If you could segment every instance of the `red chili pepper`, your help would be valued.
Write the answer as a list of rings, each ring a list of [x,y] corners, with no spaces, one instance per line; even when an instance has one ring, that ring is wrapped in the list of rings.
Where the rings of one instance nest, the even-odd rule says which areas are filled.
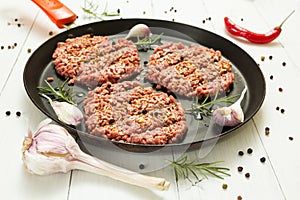
[[[261,44],[265,44],[270,42],[277,38],[280,34],[282,30],[282,28],[281,28],[284,23],[295,11],[295,10],[288,15],[280,25],[274,28],[268,32],[263,34],[250,31],[244,28],[239,26],[227,17],[224,18],[225,26],[228,32],[232,34],[233,35],[245,38],[246,39],[253,43]]]

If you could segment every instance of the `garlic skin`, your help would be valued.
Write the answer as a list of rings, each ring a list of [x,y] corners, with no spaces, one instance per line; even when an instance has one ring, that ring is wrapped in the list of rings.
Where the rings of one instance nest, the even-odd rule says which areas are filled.
[[[170,183],[164,179],[142,175],[122,168],[103,161],[82,152],[72,136],[67,131],[67,130],[60,126],[55,124],[51,124],[51,120],[47,119],[42,121],[38,129],[35,133],[29,132],[27,137],[23,140],[22,158],[25,168],[29,173],[40,175],[48,175],[61,172],[65,173],[74,169],[81,170],[101,175],[107,176],[120,181],[149,189],[168,190]]]
[[[66,159],[69,153],[64,144],[71,140],[74,140],[70,134],[63,128],[59,126],[54,124],[50,124],[53,120],[47,119],[40,123],[38,130],[33,134],[29,132],[28,136],[24,138],[22,151],[23,155],[23,160],[25,167],[27,171],[33,174],[44,175],[48,175],[53,173],[62,172],[66,172],[70,170],[68,166],[68,159]]]
[[[237,125],[243,122],[244,120],[244,113],[241,107],[241,102],[243,99],[247,89],[247,87],[245,87],[240,96],[238,100],[233,104],[227,107],[225,107],[217,108],[213,113],[213,120],[218,124],[221,126],[228,126],[232,127]]]
[[[147,25],[143,24],[138,24],[134,26],[130,29],[130,30],[126,37],[125,37],[126,39],[134,37],[145,37],[150,36],[152,35],[150,29]]]
[[[82,120],[83,119],[83,115],[80,109],[74,105],[70,104],[66,102],[60,102],[49,100],[50,104],[55,112],[59,120],[66,124],[75,126],[79,124]]]

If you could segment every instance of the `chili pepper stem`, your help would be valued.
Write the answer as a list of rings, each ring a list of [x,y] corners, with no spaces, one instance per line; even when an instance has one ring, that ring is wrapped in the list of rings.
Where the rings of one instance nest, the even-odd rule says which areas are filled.
[[[278,27],[280,30],[283,25],[287,20],[295,11],[294,9],[282,22]]]

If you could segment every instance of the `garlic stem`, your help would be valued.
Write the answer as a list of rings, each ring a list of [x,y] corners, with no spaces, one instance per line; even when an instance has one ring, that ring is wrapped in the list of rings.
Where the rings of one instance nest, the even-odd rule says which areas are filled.
[[[170,184],[171,183],[162,178],[153,177],[144,175],[124,169],[111,164],[100,160],[90,156],[86,154],[80,154],[79,156],[75,158],[79,160],[74,162],[74,168],[97,174],[100,175],[106,176],[123,182],[142,187],[150,189],[167,190],[168,190]]]
[[[138,173],[128,170],[106,162],[91,156],[81,151],[78,145],[73,143],[69,143],[66,147],[72,155],[74,161],[78,161],[73,167],[76,169],[84,170],[90,172],[100,175],[107,176],[120,181],[135,185],[142,187],[163,190],[168,190],[170,183],[163,178],[159,178],[142,175]]]

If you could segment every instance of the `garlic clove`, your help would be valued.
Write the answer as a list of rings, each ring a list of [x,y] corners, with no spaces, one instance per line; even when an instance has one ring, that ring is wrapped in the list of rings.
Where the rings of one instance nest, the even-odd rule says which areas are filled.
[[[100,175],[106,176],[131,184],[150,189],[168,190],[171,183],[162,178],[152,177],[133,172],[100,160],[82,152],[75,140],[67,131],[67,130],[60,126],[55,124],[50,124],[50,120],[44,121],[39,125],[40,128],[34,133],[29,132],[29,135],[23,140],[22,157],[25,168],[29,173],[41,175],[47,175],[60,172],[65,173],[73,169],[77,169],[82,170]]]
[[[125,37],[126,39],[134,37],[145,37],[150,36],[152,35],[150,29],[147,25],[143,24],[138,24],[134,26],[130,29],[130,30],[126,37]]]
[[[82,121],[83,117],[83,115],[80,109],[74,105],[70,104],[66,102],[60,102],[49,100],[51,101],[49,101],[59,120],[67,124],[76,126],[77,125]]]
[[[83,115],[80,109],[76,106],[72,104],[65,102],[63,102],[53,101],[51,98],[44,94],[40,94],[48,100],[55,113],[60,121],[66,124],[75,126],[79,124],[83,119]]]
[[[231,108],[227,107],[222,107],[224,108],[219,108],[215,110],[214,109],[213,116],[213,120],[218,124],[221,126],[235,126],[244,121],[240,115],[237,111]]]
[[[241,102],[243,99],[247,89],[247,87],[245,87],[242,92],[238,100],[230,106],[226,107],[217,108],[213,113],[213,120],[218,124],[222,126],[235,126],[243,122],[244,122],[244,113],[241,106]]]

